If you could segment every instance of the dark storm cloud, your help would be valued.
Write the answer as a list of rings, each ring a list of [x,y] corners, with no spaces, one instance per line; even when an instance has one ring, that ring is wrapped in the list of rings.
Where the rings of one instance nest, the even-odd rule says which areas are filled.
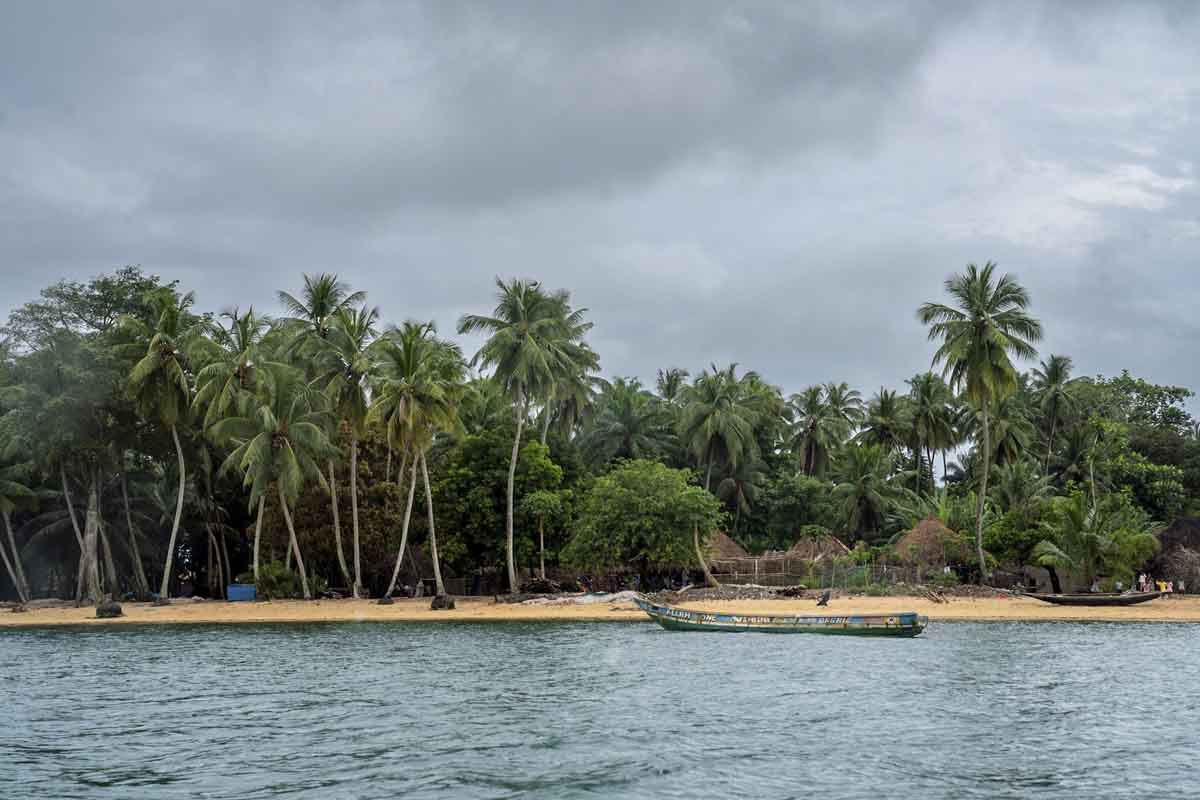
[[[274,289],[297,285],[301,271],[336,271],[368,291],[388,319],[435,316],[446,330],[460,313],[489,307],[493,275],[532,275],[572,289],[597,322],[595,338],[608,373],[651,375],[658,366],[738,361],[793,391],[812,381],[846,378],[868,391],[900,382],[928,364],[929,351],[912,311],[968,260],[996,259],[1030,285],[1049,334],[1045,350],[1070,352],[1090,372],[1136,368],[1156,379],[1200,385],[1189,351],[1200,235],[1195,166],[1200,90],[1196,11],[1189,5],[662,3],[239,4],[86,3],[13,4],[0,31],[0,244],[7,307],[59,276],[84,277],[132,261],[198,289],[203,306],[273,304]]]

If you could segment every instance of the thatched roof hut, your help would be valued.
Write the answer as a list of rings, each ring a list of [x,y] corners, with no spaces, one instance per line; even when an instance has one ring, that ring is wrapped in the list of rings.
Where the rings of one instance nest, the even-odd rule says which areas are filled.
[[[894,546],[897,556],[903,563],[933,566],[943,566],[962,562],[970,557],[969,549],[961,536],[942,523],[940,519],[931,516],[923,520],[900,537]]]
[[[782,555],[783,558],[817,562],[845,555],[851,552],[849,547],[836,537],[830,534],[812,538],[807,537],[799,540]]]
[[[748,558],[748,553],[735,541],[723,531],[716,531],[710,538],[706,550],[706,558],[710,561],[724,561]]]

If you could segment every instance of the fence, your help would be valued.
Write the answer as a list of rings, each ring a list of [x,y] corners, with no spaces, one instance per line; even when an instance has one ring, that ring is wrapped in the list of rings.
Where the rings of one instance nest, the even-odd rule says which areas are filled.
[[[849,565],[842,566],[832,562],[814,563],[806,560],[773,558],[769,559],[742,559],[713,562],[713,573],[719,580],[729,583],[750,583],[769,586],[791,586],[803,584],[811,588],[861,588],[871,585],[917,584],[938,581],[944,573],[940,568],[881,564]]]

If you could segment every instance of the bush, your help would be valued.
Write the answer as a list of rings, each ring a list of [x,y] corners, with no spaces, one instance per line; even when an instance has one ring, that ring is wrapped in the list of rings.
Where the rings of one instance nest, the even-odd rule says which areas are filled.
[[[298,574],[287,568],[283,562],[274,561],[260,565],[258,581],[254,580],[253,572],[247,572],[237,576],[237,582],[242,583],[252,583],[256,585],[257,596],[261,599],[286,599],[302,593]]]

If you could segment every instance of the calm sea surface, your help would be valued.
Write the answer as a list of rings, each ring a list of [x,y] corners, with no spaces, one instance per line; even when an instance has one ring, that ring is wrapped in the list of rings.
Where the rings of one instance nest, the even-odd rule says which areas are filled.
[[[368,624],[0,630],[0,798],[616,798],[901,798],[1187,798],[1200,796],[1200,629],[1183,625],[935,624],[918,640],[669,633],[649,624]]]

